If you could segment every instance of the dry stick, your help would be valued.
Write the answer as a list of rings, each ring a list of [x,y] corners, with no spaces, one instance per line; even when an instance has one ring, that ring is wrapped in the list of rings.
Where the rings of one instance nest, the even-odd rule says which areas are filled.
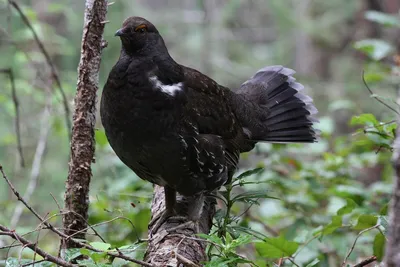
[[[46,106],[44,109],[43,114],[41,119],[40,128],[39,139],[36,148],[35,154],[34,156],[28,185],[26,190],[24,196],[25,201],[29,202],[30,199],[36,188],[39,177],[43,156],[45,152],[47,145],[47,141],[51,126],[51,123],[49,119],[50,115],[51,103],[51,97],[48,97]],[[15,209],[11,221],[10,226],[12,229],[16,227],[22,213],[24,206],[22,203],[19,203]]]
[[[46,221],[48,220],[39,215],[21,196],[7,177],[4,171],[2,166],[0,164],[0,172],[15,196],[31,211],[47,228],[59,236],[65,239],[70,237],[56,228],[51,224]],[[70,239],[70,241],[81,247],[84,247],[92,251],[97,252],[105,253],[110,256],[119,258],[145,266],[150,267],[154,266],[143,261],[137,260],[128,256],[119,253],[115,253],[96,249],[89,245],[85,243],[78,241],[74,239]],[[0,234],[1,236],[1,231]]]
[[[376,261],[377,259],[377,257],[375,256],[371,256],[373,257],[370,257],[353,266],[354,267],[361,267],[366,266],[366,265]]]
[[[21,135],[20,126],[20,114],[18,96],[17,98],[15,83],[13,72],[11,68],[7,68],[9,69],[0,69],[0,72],[7,74],[8,74],[10,80],[12,97],[13,103],[14,104],[16,117],[15,118],[15,128],[17,140],[17,147],[20,159],[21,165],[21,167],[25,167],[25,162],[22,149]]]
[[[381,226],[378,224],[374,226],[363,230],[359,232],[359,233],[356,237],[353,243],[344,260],[341,266],[345,266],[347,261],[355,247],[357,241],[360,236],[366,232],[367,232],[374,229],[380,229],[377,227]]]
[[[19,14],[25,24],[31,31],[36,42],[41,52],[44,56],[48,65],[50,66],[52,76],[56,82],[58,88],[61,94],[64,108],[65,112],[65,116],[67,131],[70,141],[71,139],[71,128],[70,115],[70,111],[67,98],[62,86],[60,79],[55,66],[49,54],[45,48],[43,42],[39,38],[37,34],[29,20],[15,1],[9,0],[8,2],[12,5]]]
[[[0,225],[0,234],[9,236],[18,241],[25,247],[27,247],[34,251],[41,256],[47,261],[49,261],[57,264],[61,266],[72,267],[78,266],[73,264],[72,264],[63,260],[63,259],[53,256],[37,246],[37,244],[32,243],[26,239],[19,235],[14,231],[13,231],[2,225]]]

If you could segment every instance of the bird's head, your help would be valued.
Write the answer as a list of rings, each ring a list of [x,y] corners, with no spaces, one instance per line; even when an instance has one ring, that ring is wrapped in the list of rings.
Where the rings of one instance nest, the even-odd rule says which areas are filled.
[[[162,49],[164,45],[162,38],[159,33],[155,26],[150,22],[143,18],[139,17],[129,17],[123,22],[122,26],[114,35],[120,37],[122,44],[123,50],[131,55],[144,55],[153,51]]]

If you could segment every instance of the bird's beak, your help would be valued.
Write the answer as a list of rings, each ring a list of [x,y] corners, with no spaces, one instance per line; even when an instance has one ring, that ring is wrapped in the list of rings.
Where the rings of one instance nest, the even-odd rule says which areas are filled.
[[[122,27],[121,29],[117,30],[115,34],[115,36],[120,36],[124,35],[124,32]]]

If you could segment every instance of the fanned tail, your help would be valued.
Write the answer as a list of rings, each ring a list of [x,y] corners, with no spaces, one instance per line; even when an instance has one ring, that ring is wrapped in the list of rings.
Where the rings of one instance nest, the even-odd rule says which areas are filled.
[[[247,103],[247,107],[239,111],[244,115],[239,115],[243,121],[245,127],[244,131],[252,141],[261,141],[285,143],[307,143],[316,142],[319,131],[313,128],[313,124],[318,121],[314,116],[317,112],[311,97],[300,92],[305,88],[292,77],[295,71],[281,66],[269,66],[260,70],[251,78],[242,85],[237,92]]]

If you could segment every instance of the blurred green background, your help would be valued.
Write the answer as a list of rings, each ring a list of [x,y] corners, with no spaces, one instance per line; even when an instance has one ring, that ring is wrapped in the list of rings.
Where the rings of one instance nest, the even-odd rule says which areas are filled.
[[[306,92],[313,96],[321,122],[318,126],[323,134],[319,144],[289,146],[261,144],[251,153],[242,156],[241,171],[264,166],[264,171],[250,177],[254,181],[263,181],[263,188],[281,201],[264,200],[242,215],[249,203],[235,205],[232,212],[240,217],[236,224],[256,229],[269,236],[275,232],[301,244],[312,238],[314,233],[334,223],[333,216],[342,216],[342,223],[324,237],[310,241],[296,258],[298,265],[304,266],[318,258],[320,266],[338,266],[361,228],[354,227],[361,215],[370,215],[383,220],[391,188],[390,148],[395,124],[386,124],[382,134],[369,135],[357,130],[361,127],[376,127],[379,123],[393,120],[396,114],[372,98],[363,82],[362,71],[372,90],[395,108],[398,78],[393,72],[397,43],[400,38],[397,16],[400,6],[399,0],[248,0],[146,0],[140,1],[118,0],[109,6],[104,37],[109,46],[103,50],[100,75],[100,94],[109,72],[119,57],[120,43],[113,35],[125,18],[135,15],[144,17],[154,23],[161,33],[173,58],[181,64],[195,68],[233,90],[265,65],[282,65],[297,70],[296,78],[306,87]],[[15,110],[9,78],[6,74],[0,74],[0,162],[10,179],[22,194],[28,189],[29,203],[43,215],[57,213],[57,206],[50,193],[63,205],[63,193],[68,170],[69,144],[62,99],[48,65],[33,38],[32,32],[25,25],[16,11],[4,0],[0,0],[0,69],[13,69],[20,110],[21,141],[25,167],[21,167],[15,130]],[[98,115],[96,135],[97,144],[90,198],[90,223],[97,223],[121,216],[131,219],[135,229],[125,219],[100,226],[98,230],[107,237],[107,241],[117,246],[135,242],[138,236],[146,237],[152,191],[151,184],[143,182],[118,160],[108,144]],[[29,19],[55,64],[71,110],[75,93],[82,32],[84,0],[22,0],[17,2]],[[34,229],[38,223],[30,213],[19,205],[4,181],[0,181],[0,223],[22,232]],[[363,257],[375,254],[376,231],[365,237],[351,256],[350,261],[354,262]],[[251,246],[243,246],[238,250],[262,266],[268,266],[263,253]],[[41,246],[55,253],[57,249],[57,238],[43,231],[39,239]],[[346,215],[337,213],[339,208],[353,201],[356,205]],[[248,185],[238,189],[243,191],[259,189],[261,185]],[[5,263],[6,251],[0,250],[0,265]],[[61,218],[53,218],[53,223],[61,227]],[[0,246],[9,244],[9,240],[0,238]],[[145,246],[136,251],[139,258]],[[368,112],[375,115],[354,117]],[[17,250],[12,250],[8,255],[19,254]],[[384,13],[393,15],[380,17]]]

